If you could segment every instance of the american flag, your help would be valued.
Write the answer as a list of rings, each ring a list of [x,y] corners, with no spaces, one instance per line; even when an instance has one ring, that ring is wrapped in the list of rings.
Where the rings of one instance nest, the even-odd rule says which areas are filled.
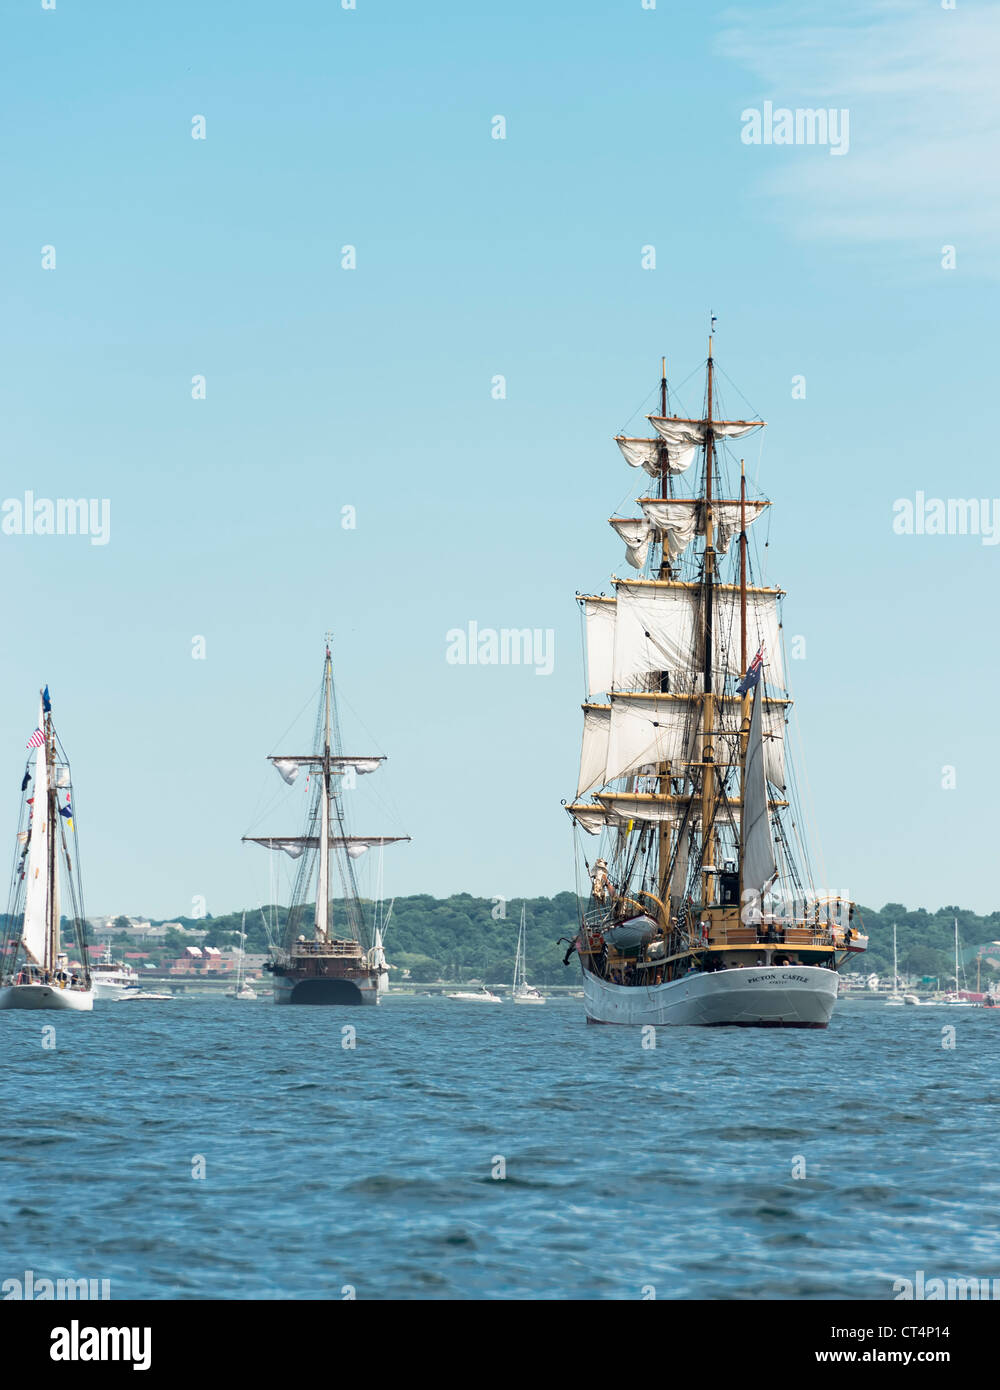
[[[42,730],[37,728],[31,736],[26,746],[28,749],[41,747],[45,741],[45,736]]]

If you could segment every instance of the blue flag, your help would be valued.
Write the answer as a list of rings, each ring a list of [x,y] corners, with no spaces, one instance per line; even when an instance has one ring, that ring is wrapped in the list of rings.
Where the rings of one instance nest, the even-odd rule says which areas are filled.
[[[746,695],[758,685],[762,673],[763,657],[763,645],[762,643],[749,666],[746,673],[736,689],[740,695]]]
[[[42,699],[43,701],[43,712],[47,713],[51,712],[51,703],[48,686],[44,688]]]

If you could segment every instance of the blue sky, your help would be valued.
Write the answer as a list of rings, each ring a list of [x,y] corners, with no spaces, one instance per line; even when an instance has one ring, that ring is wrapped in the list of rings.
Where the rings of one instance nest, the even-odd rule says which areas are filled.
[[[564,4],[336,3],[131,5],[7,6],[2,138],[2,497],[110,498],[111,540],[0,534],[5,593],[0,740],[9,789],[0,826],[12,848],[23,750],[45,680],[74,766],[88,910],[184,914],[198,895],[217,913],[269,896],[267,856],[240,835],[294,831],[298,813],[263,760],[319,683],[324,631],[331,628],[349,742],[389,754],[358,831],[408,830],[414,842],[385,855],[387,891],[521,896],[572,886],[571,840],[561,802],[576,786],[582,659],[574,591],[606,589],[625,563],[606,518],[640,491],[611,441],[655,387],[661,353],[678,383],[704,359],[709,309],[718,314],[717,361],[768,424],[759,484],[775,502],[768,573],[786,589],[785,630],[807,637],[807,656],[790,670],[828,879],[863,901],[996,908],[993,774],[1000,746],[988,699],[1000,675],[992,624],[1000,551],[974,536],[896,536],[891,523],[896,498],[1000,496],[984,420],[996,374],[997,68],[1000,21],[990,5],[879,4],[641,7],[640,0]],[[465,624],[554,630],[555,671],[448,665],[445,633]],[[850,110],[850,151],[743,144],[740,114],[764,104]],[[340,269],[342,245],[357,247],[357,270]],[[656,270],[641,269],[642,246],[656,246]],[[194,375],[206,376],[206,399],[190,398]],[[356,530],[341,528],[342,507],[357,508]],[[698,377],[681,394],[698,406]]]

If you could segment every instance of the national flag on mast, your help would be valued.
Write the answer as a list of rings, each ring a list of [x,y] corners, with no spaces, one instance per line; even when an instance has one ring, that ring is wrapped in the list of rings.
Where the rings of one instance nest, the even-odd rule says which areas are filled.
[[[757,686],[761,678],[763,662],[764,644],[762,643],[750,664],[745,675],[737,687],[737,694],[746,695]]]
[[[36,749],[42,746],[45,742],[45,737],[44,732],[40,729],[36,728],[29,740],[26,747],[30,749]]]

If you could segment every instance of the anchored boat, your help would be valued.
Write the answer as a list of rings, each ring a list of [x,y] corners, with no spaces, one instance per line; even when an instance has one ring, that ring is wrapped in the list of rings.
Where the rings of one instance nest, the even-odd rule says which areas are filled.
[[[640,516],[610,518],[637,578],[614,579],[614,595],[578,595],[586,631],[587,698],[577,798],[566,808],[575,823],[578,857],[589,879],[578,935],[565,956],[581,960],[587,1019],[596,1023],[826,1027],[836,1004],[839,963],[867,946],[851,902],[804,886],[813,882],[785,744],[787,697],[779,606],[784,591],[758,582],[747,534],[771,504],[748,493],[744,467],[728,457],[728,443],[763,428],[764,420],[722,418],[710,337],[703,411],[698,419],[672,413],[664,362],[653,438],[615,437],[625,461],[655,480],[655,489],[638,500]],[[600,837],[598,855],[584,848],[588,836]]]
[[[94,999],[86,948],[86,931],[70,765],[54,728],[48,686],[41,693],[38,724],[28,743],[30,754],[21,785],[21,806],[11,890],[0,968],[0,1009],[93,1010]],[[62,943],[61,909],[64,898],[71,912],[68,931],[77,960],[71,960]]]
[[[348,834],[346,808],[339,781],[350,772],[359,775],[374,773],[385,759],[380,755],[350,755],[343,753],[335,700],[330,647],[327,643],[313,753],[268,757],[287,784],[293,784],[304,767],[312,784],[304,834],[279,838],[247,836],[243,839],[300,860],[283,940],[264,967],[274,976],[274,1002],[278,1004],[345,1005],[378,1004],[387,984],[388,973],[378,925],[370,922],[359,894],[354,863],[371,848],[407,840],[411,837]],[[331,878],[336,873],[341,899],[331,902]]]

